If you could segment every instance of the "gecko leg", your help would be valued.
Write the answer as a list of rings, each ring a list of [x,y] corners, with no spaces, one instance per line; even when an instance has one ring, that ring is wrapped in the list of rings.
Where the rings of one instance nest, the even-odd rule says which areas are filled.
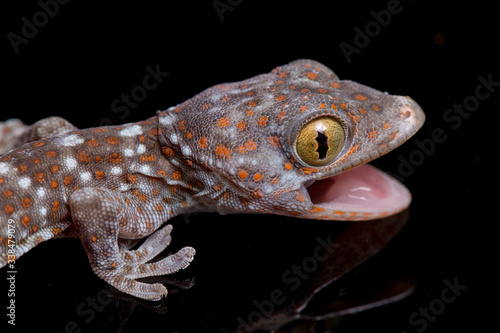
[[[137,216],[137,207],[141,207],[141,202],[136,198],[104,188],[83,188],[74,192],[70,198],[70,207],[73,220],[78,230],[79,236],[86,250],[93,271],[100,277],[119,290],[137,297],[149,300],[157,300],[167,295],[167,289],[160,283],[150,284],[137,281],[138,278],[170,274],[187,267],[194,257],[195,251],[192,247],[184,247],[176,253],[158,261],[149,263],[155,256],[167,247],[171,238],[170,234],[172,227],[168,225],[152,234],[137,250],[126,250],[118,245],[118,238],[124,222]],[[142,207],[143,218],[133,222],[138,228],[138,237],[143,237],[140,227],[147,224],[147,217],[151,215],[147,207]]]

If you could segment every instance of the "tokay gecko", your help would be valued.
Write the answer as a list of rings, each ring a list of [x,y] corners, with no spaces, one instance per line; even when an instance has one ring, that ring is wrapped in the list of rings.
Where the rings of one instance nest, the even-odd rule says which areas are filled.
[[[311,60],[297,60],[264,74],[240,82],[216,85],[186,101],[139,122],[122,125],[79,129],[60,117],[48,117],[28,127],[15,118],[0,124],[0,268],[7,265],[9,245],[15,244],[15,260],[41,242],[54,238],[72,237],[81,239],[94,273],[119,290],[143,299],[157,300],[167,295],[167,289],[161,284],[139,282],[140,278],[174,273],[188,266],[195,255],[195,249],[186,247],[158,261],[151,261],[167,247],[171,239],[172,226],[164,223],[176,215],[192,212],[215,211],[224,214],[275,214],[307,219],[340,220],[370,220],[398,213],[410,204],[411,196],[408,190],[394,178],[365,163],[394,149],[411,137],[424,123],[424,113],[410,97],[394,96],[351,81],[339,79],[328,67]],[[131,247],[132,240],[146,239],[138,248]]]

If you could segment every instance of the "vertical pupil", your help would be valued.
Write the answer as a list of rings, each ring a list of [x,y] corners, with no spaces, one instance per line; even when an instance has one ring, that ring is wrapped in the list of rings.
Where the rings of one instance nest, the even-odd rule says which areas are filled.
[[[317,135],[316,140],[318,144],[318,147],[316,151],[318,153],[319,157],[320,160],[325,158],[327,154],[328,148],[328,137],[322,132],[317,131]]]

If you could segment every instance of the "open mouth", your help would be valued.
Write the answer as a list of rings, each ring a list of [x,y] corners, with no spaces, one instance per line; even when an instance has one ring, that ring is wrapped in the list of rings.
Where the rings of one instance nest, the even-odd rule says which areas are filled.
[[[411,195],[408,189],[398,181],[387,174],[368,164],[364,164],[335,176],[320,180],[315,181],[306,188],[312,203],[317,206],[329,211],[342,212],[358,220],[365,220],[377,218],[398,213],[408,207],[411,201]]]

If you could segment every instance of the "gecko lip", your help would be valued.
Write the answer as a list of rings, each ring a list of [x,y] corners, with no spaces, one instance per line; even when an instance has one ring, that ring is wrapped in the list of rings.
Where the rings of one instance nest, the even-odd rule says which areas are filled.
[[[352,169],[332,177],[316,181],[308,186],[306,189],[313,204],[327,210],[337,212],[343,212],[354,217],[355,219],[364,220],[381,217],[398,213],[408,207],[411,201],[411,195],[409,191],[405,186],[395,179],[387,174],[368,164],[365,164]]]

